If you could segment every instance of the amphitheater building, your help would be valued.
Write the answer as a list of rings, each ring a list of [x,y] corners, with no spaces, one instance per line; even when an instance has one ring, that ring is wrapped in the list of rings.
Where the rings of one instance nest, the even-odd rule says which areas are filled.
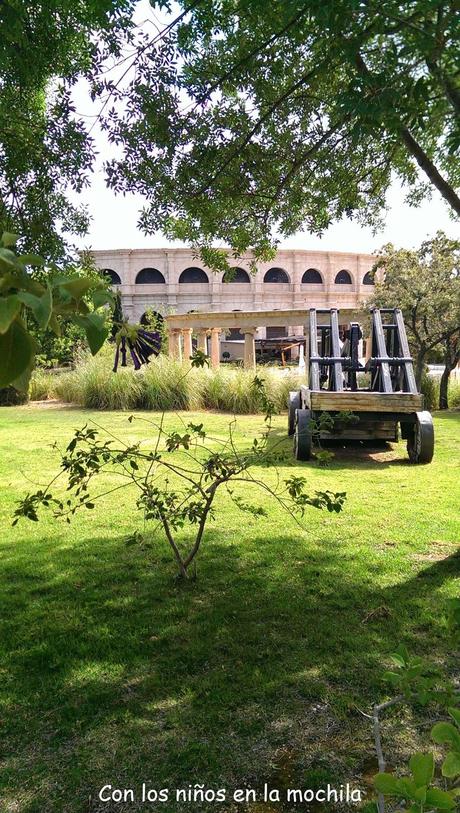
[[[242,312],[307,309],[311,307],[353,309],[369,297],[373,289],[372,267],[376,257],[369,254],[281,249],[270,263],[259,263],[256,275],[250,273],[250,257],[238,260],[231,280],[226,281],[222,273],[217,274],[199,262],[190,248],[157,248],[124,250],[94,251],[93,255],[97,266],[111,277],[112,283],[121,293],[124,314],[133,322],[139,322],[148,309],[163,315],[225,311]],[[257,326],[256,341],[273,342],[303,337],[304,325],[291,326],[281,325],[265,327],[263,323]],[[238,344],[244,337],[234,327],[230,334],[223,332],[220,338],[221,355],[239,358]]]

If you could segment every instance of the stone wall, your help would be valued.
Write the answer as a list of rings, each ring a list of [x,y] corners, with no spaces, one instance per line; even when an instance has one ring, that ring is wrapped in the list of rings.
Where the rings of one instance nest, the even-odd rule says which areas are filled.
[[[221,274],[216,274],[207,268],[186,248],[93,251],[96,265],[102,269],[110,269],[115,280],[119,279],[124,311],[131,321],[138,321],[148,307],[165,315],[175,313],[179,314],[191,311],[229,311],[282,310],[320,307],[355,308],[371,294],[373,286],[362,282],[376,260],[373,255],[344,252],[331,252],[292,250],[280,250],[272,262],[260,263],[255,277],[249,274],[250,256],[234,264],[248,273],[248,282],[223,282]],[[306,283],[301,280],[309,269],[315,269],[321,277],[321,282]],[[200,276],[199,271],[188,272],[192,269],[201,269],[204,281],[194,282],[180,281],[181,276],[187,278]],[[337,275],[343,271],[349,272],[350,284],[336,283]],[[304,330],[302,325],[288,328],[287,335],[301,334]],[[283,280],[278,282],[264,281],[268,273],[268,279],[277,278]],[[258,336],[263,338],[265,334],[263,327],[258,329]],[[141,282],[147,277],[155,278],[155,282]],[[142,270],[153,269],[156,275]]]

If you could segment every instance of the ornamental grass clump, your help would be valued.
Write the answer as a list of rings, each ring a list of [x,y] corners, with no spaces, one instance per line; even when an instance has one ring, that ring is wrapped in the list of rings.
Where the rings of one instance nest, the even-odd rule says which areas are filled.
[[[192,368],[186,376],[187,367],[161,353],[138,371],[131,365],[124,368],[119,365],[117,372],[113,373],[113,345],[103,347],[95,358],[86,353],[78,357],[73,371],[38,379],[40,382],[40,397],[58,398],[66,402],[93,409],[119,409],[124,410],[149,409],[157,411],[179,410],[184,411],[206,409],[218,410],[239,414],[248,414],[260,412],[260,404],[255,396],[252,385],[254,372],[240,369],[226,369]],[[296,371],[287,374],[265,368],[260,373],[268,395],[279,411],[285,410],[289,390],[298,389],[299,381]]]

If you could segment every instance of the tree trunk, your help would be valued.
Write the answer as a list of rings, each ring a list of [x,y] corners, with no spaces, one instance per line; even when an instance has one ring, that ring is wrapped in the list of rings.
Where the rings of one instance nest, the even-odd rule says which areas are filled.
[[[416,357],[415,364],[415,377],[418,390],[420,391],[422,378],[425,365],[425,356],[426,354],[424,350],[418,352]]]
[[[439,402],[439,409],[444,410],[448,409],[448,386],[450,374],[453,368],[448,364],[445,365],[440,381]]]
[[[440,410],[448,409],[448,386],[450,374],[455,368],[460,359],[460,335],[458,334],[449,337],[446,341],[445,346],[444,363],[445,367],[440,380],[439,407]]]

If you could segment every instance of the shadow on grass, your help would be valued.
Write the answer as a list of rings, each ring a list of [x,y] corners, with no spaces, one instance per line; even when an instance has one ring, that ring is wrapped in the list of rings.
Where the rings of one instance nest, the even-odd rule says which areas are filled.
[[[367,707],[379,694],[382,659],[401,641],[418,651],[449,655],[448,640],[436,607],[436,591],[460,572],[459,555],[440,560],[393,586],[383,586],[371,568],[362,573],[353,555],[322,540],[311,549],[291,536],[272,539],[254,538],[248,551],[214,531],[199,561],[199,580],[180,587],[171,582],[172,565],[169,550],[160,542],[147,563],[145,551],[129,548],[119,539],[86,539],[74,547],[37,544],[35,555],[3,560],[6,579],[3,586],[4,703],[2,711],[5,768],[9,786],[7,799],[22,798],[20,813],[111,811],[121,807],[97,802],[95,792],[108,781],[119,787],[138,787],[145,778],[158,786],[182,787],[194,782],[239,787],[243,776],[259,782],[277,749],[288,740],[294,749],[336,750],[330,738],[331,721],[355,715],[354,706]],[[327,724],[310,711],[320,702],[329,709]],[[343,770],[349,764],[354,734],[345,741]],[[368,615],[384,606],[384,614]],[[163,811],[180,809],[164,805]]]
[[[334,440],[321,440],[321,446],[314,447],[314,452],[321,448],[331,452],[335,456],[329,465],[336,469],[344,468],[375,469],[398,466],[410,466],[405,441],[401,441],[397,444],[384,441]],[[314,458],[309,462],[295,461],[293,447],[293,438],[288,438],[282,428],[276,428],[271,431],[268,440],[268,450],[277,454],[284,464],[291,464],[299,467],[318,466]]]

